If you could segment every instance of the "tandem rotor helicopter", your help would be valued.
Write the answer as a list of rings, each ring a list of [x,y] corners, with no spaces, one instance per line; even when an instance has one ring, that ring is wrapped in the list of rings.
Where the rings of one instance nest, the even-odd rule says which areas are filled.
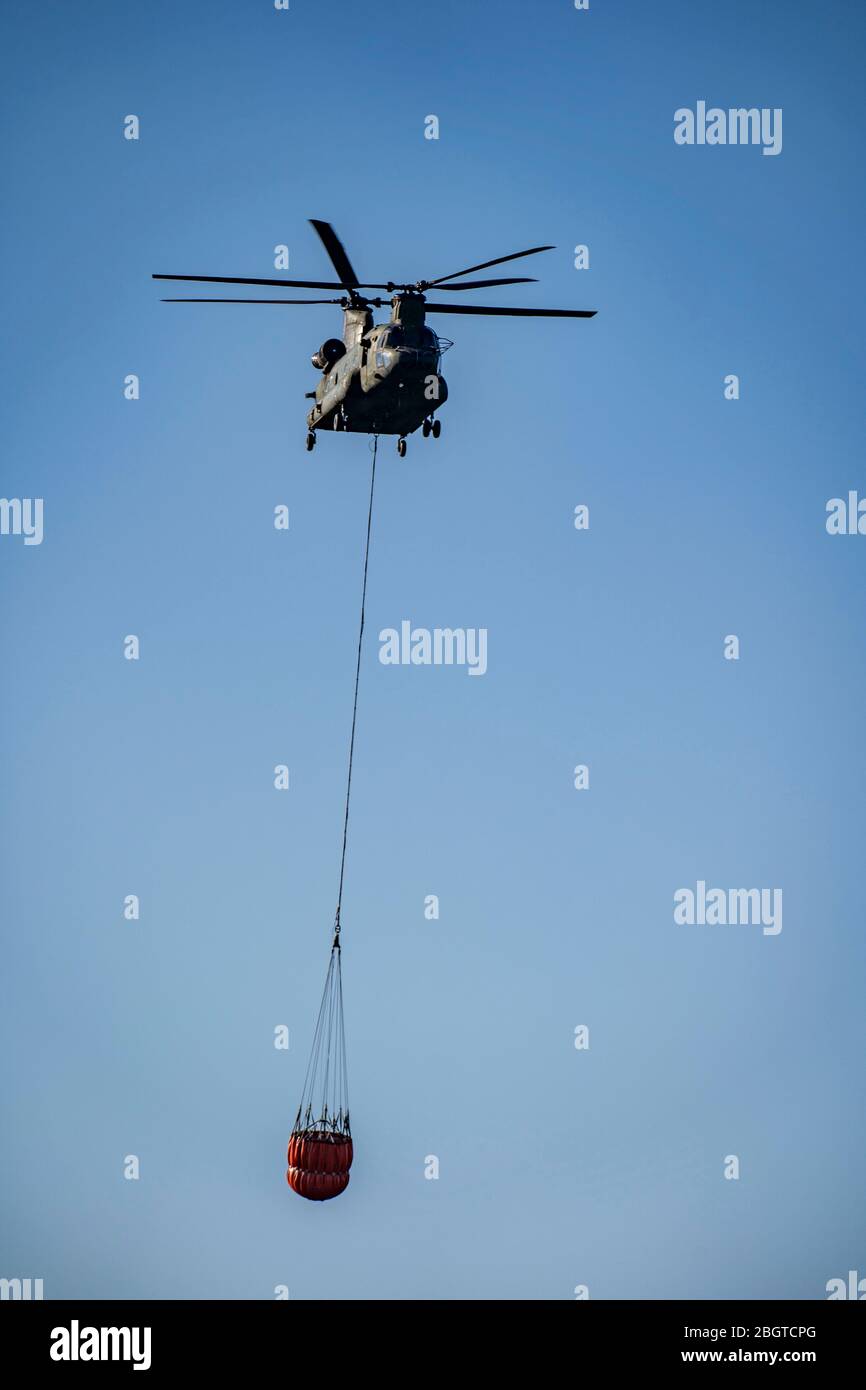
[[[324,374],[314,390],[305,394],[315,402],[307,415],[306,449],[313,450],[319,429],[396,435],[398,455],[405,456],[408,435],[421,428],[424,437],[439,437],[442,422],[433,414],[447,399],[447,385],[440,371],[442,353],[453,344],[425,324],[426,313],[510,317],[591,318],[597,311],[509,307],[431,302],[425,297],[430,290],[454,292],[533,282],[533,277],[498,278],[462,281],[463,276],[547,250],[553,246],[540,246],[496,258],[432,280],[419,280],[412,284],[360,282],[341,242],[330,223],[310,219],[338,276],[337,281],[320,281],[191,275],[152,275],[157,280],[345,291],[340,297],[324,299],[180,298],[163,300],[172,303],[338,304],[344,312],[343,338],[328,338],[311,358],[312,364]],[[360,289],[386,290],[390,297],[391,317],[387,323],[374,324],[372,310],[383,307],[388,301],[359,294]]]

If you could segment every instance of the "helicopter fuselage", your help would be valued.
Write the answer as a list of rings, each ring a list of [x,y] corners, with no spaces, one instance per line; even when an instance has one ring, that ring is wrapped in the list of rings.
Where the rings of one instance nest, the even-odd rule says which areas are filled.
[[[443,345],[424,319],[424,301],[419,295],[401,294],[392,298],[392,317],[387,323],[376,325],[367,305],[345,307],[343,340],[329,339],[313,357],[313,364],[324,372],[314,392],[315,402],[306,419],[310,431],[331,429],[405,436],[420,428],[447,399],[447,385],[439,370]]]

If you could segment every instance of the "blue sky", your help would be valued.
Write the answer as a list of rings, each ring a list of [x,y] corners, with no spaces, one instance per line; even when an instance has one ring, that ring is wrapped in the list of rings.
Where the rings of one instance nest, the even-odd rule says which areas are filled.
[[[241,1],[203,6],[7,5],[4,10],[6,344],[1,495],[45,499],[44,543],[2,536],[2,915],[5,931],[2,1275],[44,1277],[46,1297],[270,1298],[280,1284],[295,1298],[568,1298],[584,1283],[593,1297],[822,1298],[827,1280],[866,1267],[864,1208],[862,822],[865,538],[826,535],[826,500],[866,486],[862,462],[862,250],[863,14],[843,3],[618,4],[375,5],[292,3],[289,13]],[[598,308],[591,322],[436,320],[450,338],[442,439],[381,443],[344,912],[344,986],[356,1159],[348,1192],[330,1204],[303,1203],[285,1187],[285,1146],[303,1078],[333,922],[369,465],[365,439],[336,435],[303,452],[310,353],[341,326],[337,309],[162,305],[151,271],[271,276],[275,244],[289,245],[291,276],[330,277],[308,217],[333,221],[362,279],[429,277],[540,242],[558,248],[523,265],[540,283],[477,295],[479,302]],[[417,626],[486,627],[489,671],[381,666],[375,636],[407,617]],[[675,145],[673,111],[696,104],[783,108],[783,152]],[[696,883],[783,889],[784,928],[676,926],[673,892]],[[141,921],[123,921],[128,893],[141,895]],[[291,790],[273,790],[275,764],[290,766]],[[123,1180],[124,1155],[140,1157],[140,1181]],[[290,506],[290,531],[272,529],[276,504]],[[140,636],[141,661],[122,659],[128,633]],[[740,636],[740,661],[722,659],[727,633]],[[575,764],[590,766],[590,790],[573,790]],[[141,117],[140,141],[122,139],[127,114]],[[590,246],[590,270],[573,269],[575,244]],[[577,503],[591,507],[588,533],[571,524]],[[141,376],[141,400],[123,399],[129,372]],[[740,400],[723,399],[726,374],[740,376]],[[440,920],[424,920],[425,895],[440,896]],[[290,1027],[290,1051],[272,1047],[276,1025]],[[722,1178],[727,1154],[740,1157],[740,1180]],[[440,140],[423,139],[428,114],[439,115]],[[589,1051],[572,1046],[577,1025],[590,1027]]]

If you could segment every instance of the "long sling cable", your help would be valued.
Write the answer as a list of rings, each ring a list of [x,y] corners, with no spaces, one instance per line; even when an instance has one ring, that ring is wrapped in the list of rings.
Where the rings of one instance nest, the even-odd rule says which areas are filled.
[[[364,560],[361,604],[341,853],[338,895],[330,960],[314,1035],[312,1047],[294,1131],[349,1137],[349,1119],[346,1051],[343,1012],[340,939],[342,898],[344,882],[361,662],[362,656],[378,439],[375,434],[371,448],[372,462]]]
[[[363,576],[360,620],[349,753],[347,783],[337,906],[336,911],[333,947],[340,948],[341,910],[347,843],[353,760],[357,714],[360,670],[362,654],[368,570],[375,481],[378,435],[374,435],[372,447],[372,463]]]

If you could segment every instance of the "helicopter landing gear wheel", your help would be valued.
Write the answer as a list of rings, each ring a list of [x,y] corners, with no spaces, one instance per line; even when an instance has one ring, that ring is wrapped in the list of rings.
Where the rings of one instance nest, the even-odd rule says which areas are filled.
[[[306,450],[309,452],[314,449],[316,442],[316,435],[312,430],[307,432],[305,444]]]
[[[434,438],[439,439],[441,432],[441,420],[436,419],[431,422],[431,431]]]
[[[429,437],[432,427],[432,422],[428,417],[423,421],[422,432],[424,438]]]
[[[397,451],[400,458],[405,457],[407,450],[407,443],[406,438],[401,436],[397,442]]]

